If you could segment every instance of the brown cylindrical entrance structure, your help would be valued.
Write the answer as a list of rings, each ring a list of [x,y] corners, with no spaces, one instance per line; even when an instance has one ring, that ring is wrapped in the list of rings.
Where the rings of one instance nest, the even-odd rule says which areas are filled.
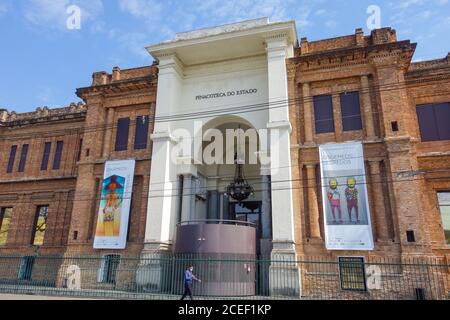
[[[174,253],[184,264],[176,267],[175,273],[182,283],[184,269],[191,263],[194,267],[194,272],[203,282],[194,285],[194,294],[202,296],[248,296],[255,295],[256,289],[256,226],[250,223],[239,221],[209,220],[182,222],[178,225]]]

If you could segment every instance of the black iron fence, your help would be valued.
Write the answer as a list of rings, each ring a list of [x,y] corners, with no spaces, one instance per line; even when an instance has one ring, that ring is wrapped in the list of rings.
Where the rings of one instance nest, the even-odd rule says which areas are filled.
[[[195,275],[203,281],[194,283],[193,290],[197,299],[322,299],[450,299],[450,266],[444,260],[415,258],[403,259],[344,257],[334,260],[315,259],[287,260],[271,260],[233,259],[229,257],[213,258],[204,258],[197,256],[188,256],[160,255],[137,257],[122,257],[118,255],[107,255],[99,257],[23,256],[0,256],[0,293],[127,299],[179,299],[184,290],[184,273],[187,266],[193,266]]]

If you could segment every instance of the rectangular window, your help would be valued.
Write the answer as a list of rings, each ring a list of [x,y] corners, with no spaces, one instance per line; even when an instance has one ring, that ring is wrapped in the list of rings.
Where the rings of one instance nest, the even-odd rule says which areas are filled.
[[[106,255],[102,258],[101,265],[101,266],[98,272],[98,282],[103,283],[111,284],[115,284],[116,282],[116,276],[120,261],[120,255]]]
[[[138,116],[136,119],[136,124],[135,141],[134,148],[135,150],[139,150],[146,149],[147,147],[148,140],[149,122],[149,116]]]
[[[34,229],[32,245],[38,246],[42,246],[44,242],[44,238],[47,226],[47,222],[49,209],[49,206],[38,206],[36,212],[36,216],[34,225]]]
[[[63,141],[58,141],[57,144],[54,158],[53,165],[53,170],[59,170],[60,168],[62,155],[64,143]]]
[[[440,211],[442,219],[442,225],[444,232],[447,245],[450,245],[450,192],[439,192],[438,195],[438,199]]]
[[[129,127],[130,125],[130,118],[122,118],[118,120],[118,122],[116,135],[115,150],[116,151],[126,151],[128,148]]]
[[[7,173],[12,173],[13,171],[15,159],[17,151],[17,145],[13,145],[11,148],[8,162],[7,169]]]
[[[313,100],[314,104],[314,111],[316,132],[317,134],[335,132],[334,121],[333,109],[332,100],[332,95],[322,95],[320,96],[314,96]]]
[[[450,140],[450,101],[449,103],[445,103],[437,104],[434,105],[434,111],[436,119],[436,124],[438,129],[439,135],[440,140]]]
[[[44,147],[44,151],[41,164],[41,171],[45,171],[48,169],[48,165],[51,149],[52,142],[47,142]]]
[[[412,230],[408,230],[407,233],[407,242],[412,243],[416,242],[415,237],[415,232]]]
[[[1,208],[0,211],[0,246],[5,246],[7,242],[7,238],[11,220],[13,209],[11,208]]]
[[[340,97],[343,131],[347,131],[362,130],[362,122],[360,104],[359,92],[350,92],[348,93],[341,93]]]
[[[29,146],[28,144],[24,144],[22,147],[22,149],[19,164],[18,172],[24,172],[25,170],[26,163]]]
[[[450,140],[450,126],[448,125],[450,122],[450,103],[443,103],[437,104],[420,105],[416,107],[422,142],[432,141]]]
[[[18,276],[19,280],[24,280],[31,281],[32,279],[32,272],[35,260],[35,256],[27,256],[21,258],[19,272]]]
[[[354,257],[339,257],[339,271],[341,286],[341,290],[358,291],[367,291],[366,278],[365,273],[364,258]]]

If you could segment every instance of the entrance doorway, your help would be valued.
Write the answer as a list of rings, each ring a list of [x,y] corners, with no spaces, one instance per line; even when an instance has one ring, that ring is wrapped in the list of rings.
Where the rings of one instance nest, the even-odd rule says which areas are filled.
[[[262,201],[245,201],[241,203],[235,202],[229,202],[229,215],[231,220],[241,221],[246,222],[253,223],[256,227],[256,237],[257,255],[260,256],[260,241],[262,234],[261,226],[262,206]]]

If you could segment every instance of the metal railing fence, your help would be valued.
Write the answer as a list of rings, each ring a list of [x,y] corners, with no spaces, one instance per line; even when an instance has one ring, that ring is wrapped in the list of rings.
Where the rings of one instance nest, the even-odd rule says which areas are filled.
[[[123,299],[179,299],[184,291],[184,272],[188,266],[194,266],[194,274],[203,281],[193,283],[193,292],[196,299],[255,299],[259,300],[274,299],[352,299],[356,300],[365,299],[389,300],[396,299],[450,299],[450,267],[444,259],[416,258],[369,258],[346,257],[334,260],[314,258],[291,260],[268,260],[236,259],[232,257],[208,258],[192,255],[159,255],[128,257],[116,255],[89,257],[47,256],[0,256],[0,293]]]

